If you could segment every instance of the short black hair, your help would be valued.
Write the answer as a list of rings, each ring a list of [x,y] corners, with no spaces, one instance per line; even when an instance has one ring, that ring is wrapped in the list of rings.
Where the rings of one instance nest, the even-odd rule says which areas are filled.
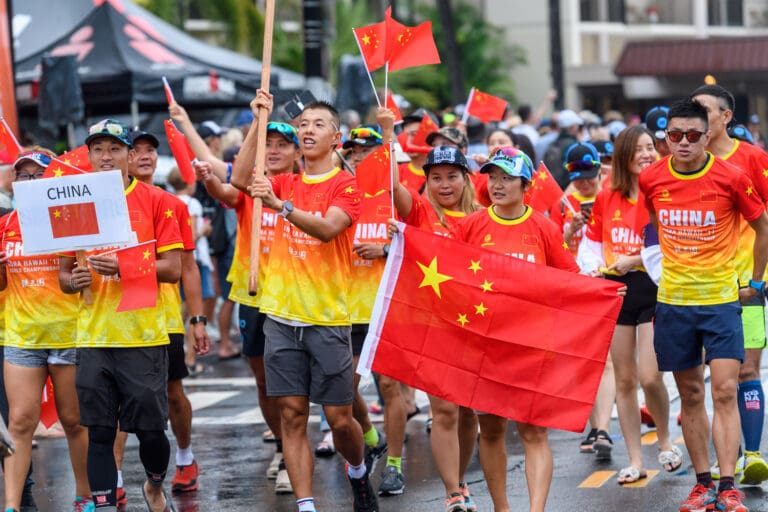
[[[706,95],[714,97],[722,101],[719,101],[721,108],[723,108],[723,102],[725,102],[725,108],[729,110],[733,111],[735,107],[735,100],[733,94],[723,87],[716,84],[710,85],[703,85],[694,90],[691,94],[690,99],[700,95]]]
[[[325,110],[331,113],[337,131],[341,125],[340,122],[340,115],[337,109],[330,103],[326,101],[320,100],[315,100],[305,105],[303,111],[310,110]]]
[[[708,129],[708,114],[706,108],[699,103],[687,98],[688,99],[679,100],[675,102],[670,106],[667,118],[670,122],[674,118],[687,118],[685,119],[697,118],[702,120],[707,131]]]
[[[524,122],[529,119],[532,113],[532,109],[531,105],[527,104],[523,104],[518,107],[517,113],[523,122]]]

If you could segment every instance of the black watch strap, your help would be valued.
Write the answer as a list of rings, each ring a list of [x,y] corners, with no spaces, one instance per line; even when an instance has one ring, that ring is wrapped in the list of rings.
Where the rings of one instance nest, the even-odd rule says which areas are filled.
[[[189,322],[192,326],[198,323],[203,323],[203,325],[207,325],[207,317],[203,315],[198,315],[190,318]]]

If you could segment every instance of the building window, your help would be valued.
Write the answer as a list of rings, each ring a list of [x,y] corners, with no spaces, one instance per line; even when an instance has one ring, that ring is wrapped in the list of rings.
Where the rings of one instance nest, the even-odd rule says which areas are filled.
[[[713,26],[744,26],[743,11],[743,0],[708,0],[708,8],[709,24]]]
[[[625,23],[625,0],[580,0],[580,5],[581,21],[594,22],[610,22]]]

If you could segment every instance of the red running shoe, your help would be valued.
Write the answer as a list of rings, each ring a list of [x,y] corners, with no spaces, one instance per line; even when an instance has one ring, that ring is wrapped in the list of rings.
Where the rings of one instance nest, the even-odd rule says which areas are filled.
[[[196,491],[198,487],[199,468],[197,462],[193,461],[191,465],[183,466],[176,466],[176,471],[172,481],[172,492],[176,493]]]
[[[744,497],[744,493],[736,489],[724,490],[717,495],[717,503],[716,505],[718,510],[724,512],[748,512],[748,508],[741,502]]]
[[[680,512],[709,512],[714,511],[717,500],[717,495],[714,483],[710,483],[710,487],[706,487],[699,483],[697,483],[693,488],[685,502],[682,503],[679,509]]]
[[[649,411],[645,404],[640,408],[641,419],[641,423],[646,425],[650,428],[655,428],[655,423],[652,416]]]

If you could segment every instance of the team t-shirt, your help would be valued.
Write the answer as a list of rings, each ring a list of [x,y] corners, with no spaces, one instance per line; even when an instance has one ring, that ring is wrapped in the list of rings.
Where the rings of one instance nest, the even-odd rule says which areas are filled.
[[[453,227],[454,237],[470,244],[515,257],[531,263],[549,266],[577,273],[579,268],[569,250],[558,227],[544,215],[528,207],[520,218],[512,220],[504,219],[496,215],[492,206],[469,215]]]
[[[182,311],[182,302],[180,292],[180,288],[178,283],[159,283],[160,296],[162,300],[166,323],[168,333],[181,334],[185,333]],[[160,189],[159,190],[166,195],[170,206],[173,210],[173,218],[177,221],[184,251],[194,251],[195,247],[195,240],[192,232],[191,221],[187,205],[180,199],[174,195]]]
[[[604,264],[609,267],[615,263],[619,256],[638,255],[643,247],[643,238],[635,232],[635,221],[639,209],[645,209],[645,205],[638,205],[637,201],[623,196],[621,192],[606,188],[599,192],[595,201],[589,223],[586,227],[585,235],[588,239],[602,244]],[[643,269],[639,266],[638,271]]]
[[[84,348],[118,348],[160,346],[169,343],[162,301],[158,300],[156,307],[123,312],[116,312],[124,289],[117,276],[105,276],[92,272],[93,280],[90,288],[93,295],[93,305],[87,305],[80,299],[77,329],[77,346]],[[160,254],[171,250],[184,248],[175,214],[166,193],[133,179],[125,191],[132,231],[135,236],[134,242],[139,243],[155,240],[156,253]],[[103,249],[87,252],[92,255],[107,251]]]
[[[580,213],[582,209],[582,204],[590,203],[594,203],[596,197],[587,197],[583,196],[577,192],[567,195],[568,206],[563,202],[562,198],[554,203],[550,208],[549,213],[549,218],[560,228],[563,234],[570,225],[573,220],[574,213]],[[586,226],[582,226],[573,236],[569,245],[569,249],[572,255],[576,256],[580,243],[583,238],[586,231]]]
[[[414,166],[412,162],[408,162],[399,164],[398,169],[399,171],[400,183],[407,188],[414,191],[419,192],[423,186],[426,179],[424,171]]]
[[[252,307],[258,307],[260,298],[262,294],[271,245],[273,243],[278,216],[274,210],[262,206],[262,221],[260,231],[260,251],[259,258],[257,295],[251,296],[248,291],[250,271],[250,254],[252,234],[253,200],[254,199],[240,191],[234,208],[236,212],[238,221],[235,248],[232,264],[226,280],[232,283],[229,299],[234,302]]]
[[[640,188],[645,197],[647,207],[657,218],[660,247],[664,257],[657,298],[659,302],[674,305],[711,305],[732,302],[738,300],[737,279],[734,259],[738,241],[739,216],[743,215],[748,220],[756,220],[765,209],[751,179],[743,171],[708,153],[708,161],[702,169],[694,173],[684,174],[673,170],[671,156],[660,160],[643,170],[639,179]]]
[[[354,176],[337,168],[323,175],[289,174],[281,175],[270,178],[275,195],[283,200],[290,200],[296,208],[323,218],[331,206],[341,208],[351,219],[352,225],[329,242],[325,243],[303,232],[286,219],[278,218],[259,305],[261,312],[286,320],[322,326],[350,326],[349,295],[354,224],[360,215],[361,197]]]
[[[443,209],[443,212],[447,226],[444,226],[434,208],[425,195],[421,195],[413,190],[408,190],[412,198],[412,209],[408,216],[405,220],[406,224],[419,227],[421,229],[433,232],[445,236],[452,236],[451,229],[458,221],[467,215],[463,212],[454,211]]]
[[[351,320],[353,324],[369,324],[372,309],[386,262],[386,258],[368,259],[363,259],[353,252],[352,257],[352,281],[353,285],[350,290],[350,308]],[[353,243],[373,243],[381,245],[389,243],[387,235],[387,224],[392,215],[391,199],[387,191],[383,191],[373,196],[366,196],[362,202],[361,213],[355,228]]]
[[[723,159],[742,170],[750,177],[756,190],[765,203],[768,202],[768,155],[765,151],[750,144],[734,139],[734,147]],[[756,236],[754,231],[744,217],[740,217],[739,226],[739,238],[735,261],[740,287],[747,287],[753,272],[753,248]]]
[[[18,215],[15,211],[0,218],[0,238],[2,249],[10,257],[6,266],[7,288],[2,294],[5,298],[4,316],[5,328],[4,345],[27,349],[59,349],[75,347],[78,307],[77,296],[64,294],[59,287],[59,258],[56,254],[25,256]]]

